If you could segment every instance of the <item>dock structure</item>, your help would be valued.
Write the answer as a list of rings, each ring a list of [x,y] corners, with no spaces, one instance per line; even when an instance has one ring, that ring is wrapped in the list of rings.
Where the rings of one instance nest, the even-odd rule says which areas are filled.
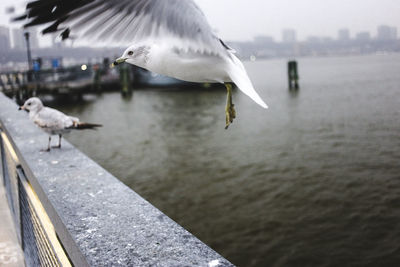
[[[26,113],[17,111],[17,105],[0,92],[0,163],[2,171],[0,177],[3,181],[18,240],[22,248],[27,266],[178,266],[233,266],[231,263],[164,214],[70,144],[65,141],[62,149],[49,152],[39,152],[48,137],[29,120]]]
[[[90,65],[86,64],[71,67],[36,71],[17,71],[0,73],[0,90],[8,96],[13,97],[18,100],[25,99],[37,95],[50,94],[54,95],[59,94],[79,95],[84,93],[111,90],[123,90],[123,85],[120,80],[120,73],[118,69],[103,68],[100,64]],[[128,68],[127,73],[128,76],[132,75]]]
[[[81,96],[86,93],[100,93],[104,91],[120,91],[123,96],[131,96],[133,88],[160,87],[172,87],[176,88],[193,87],[202,87],[205,85],[181,81],[170,77],[152,73],[139,67],[128,64],[122,64],[114,68],[109,68],[106,62],[102,64],[86,65],[82,65],[70,67],[36,71],[16,71],[0,73],[0,92],[16,100],[20,104],[29,97],[40,95],[56,95]]]

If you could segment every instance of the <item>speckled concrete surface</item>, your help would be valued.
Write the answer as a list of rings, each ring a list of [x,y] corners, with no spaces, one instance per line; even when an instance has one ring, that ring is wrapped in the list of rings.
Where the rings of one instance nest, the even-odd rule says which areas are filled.
[[[0,118],[17,148],[24,170],[55,226],[59,237],[71,258],[76,266],[88,265],[93,266],[232,266],[232,264],[173,221],[93,161],[65,141],[61,150],[53,150],[49,152],[39,152],[47,143],[47,136],[30,121],[26,113],[17,111],[17,105],[0,93]]]

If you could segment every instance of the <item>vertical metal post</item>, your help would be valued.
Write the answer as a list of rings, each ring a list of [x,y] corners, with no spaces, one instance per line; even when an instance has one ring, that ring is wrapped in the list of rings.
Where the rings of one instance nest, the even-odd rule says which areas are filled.
[[[29,32],[25,32],[24,35],[26,40],[27,50],[28,65],[28,69],[29,71],[32,70],[32,62],[31,53],[30,42],[29,37],[30,39],[30,34]]]
[[[28,67],[28,82],[31,82],[32,80],[32,62],[31,53],[30,42],[29,40],[30,36],[29,32],[25,32],[24,34],[26,41],[27,49]]]

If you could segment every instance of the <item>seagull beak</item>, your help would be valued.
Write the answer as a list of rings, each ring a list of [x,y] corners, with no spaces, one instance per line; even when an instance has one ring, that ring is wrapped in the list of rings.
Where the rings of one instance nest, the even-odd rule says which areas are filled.
[[[25,107],[24,106],[20,106],[18,110],[25,110]]]
[[[125,62],[127,59],[128,58],[122,58],[122,57],[117,59],[112,63],[112,67],[113,67]]]

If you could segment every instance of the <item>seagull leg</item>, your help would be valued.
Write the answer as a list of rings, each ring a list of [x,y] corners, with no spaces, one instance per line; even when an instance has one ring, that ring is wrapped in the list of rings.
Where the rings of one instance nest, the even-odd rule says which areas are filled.
[[[51,145],[51,136],[49,136],[48,148],[47,149],[43,149],[40,151],[45,152],[49,152],[51,148],[50,143]]]
[[[234,104],[232,102],[232,85],[229,83],[225,83],[225,85],[227,89],[227,101],[225,110],[226,118],[226,124],[225,129],[228,129],[229,126],[233,121],[236,117],[236,112],[234,108]]]
[[[59,134],[59,144],[56,146],[52,146],[52,148],[61,148],[61,144],[62,134]]]

